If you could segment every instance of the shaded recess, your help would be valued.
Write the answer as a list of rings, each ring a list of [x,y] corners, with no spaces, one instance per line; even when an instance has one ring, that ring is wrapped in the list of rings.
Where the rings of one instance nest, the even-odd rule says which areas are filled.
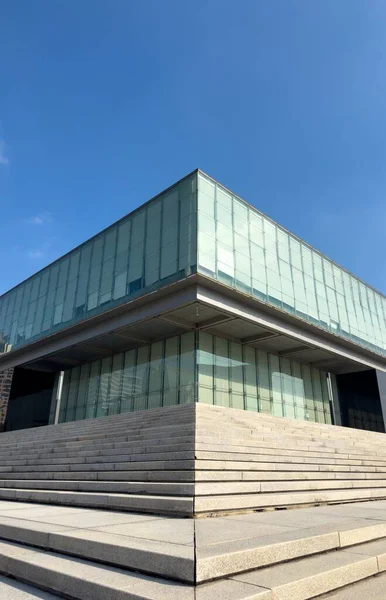
[[[7,415],[5,422],[5,431],[9,431],[43,426],[48,424],[49,414],[54,384],[55,377],[53,373],[32,370],[24,368],[16,367],[14,373],[8,405]]]

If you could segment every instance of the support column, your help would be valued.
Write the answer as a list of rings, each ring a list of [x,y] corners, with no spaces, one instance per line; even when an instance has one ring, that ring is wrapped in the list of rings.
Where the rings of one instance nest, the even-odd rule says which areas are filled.
[[[13,376],[14,369],[10,368],[0,372],[0,432],[4,430],[4,427],[7,413],[8,403],[10,395]]]
[[[56,404],[55,409],[54,424],[58,424],[59,422],[59,414],[60,410],[62,393],[64,377],[64,371],[60,371],[57,382],[56,393]]]
[[[328,377],[328,385],[330,397],[331,402],[333,410],[334,424],[340,426],[342,425],[342,418],[337,385],[335,375],[329,372]]]
[[[376,376],[378,385],[379,395],[382,413],[384,426],[386,432],[386,372],[378,370],[376,370]]]

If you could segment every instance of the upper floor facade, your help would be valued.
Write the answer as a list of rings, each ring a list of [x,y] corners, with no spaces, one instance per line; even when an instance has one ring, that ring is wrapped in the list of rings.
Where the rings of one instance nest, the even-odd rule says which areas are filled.
[[[255,299],[259,305],[272,308],[310,326],[352,343],[379,357],[386,357],[386,298],[381,294],[267,217],[202,172],[198,169],[148,202],[0,297],[0,351],[9,352],[45,338],[81,322],[125,304],[144,295],[196,274]]]

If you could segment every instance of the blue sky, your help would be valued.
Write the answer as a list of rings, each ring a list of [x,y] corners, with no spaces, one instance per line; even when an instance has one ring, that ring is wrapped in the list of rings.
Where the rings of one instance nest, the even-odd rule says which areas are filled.
[[[386,294],[386,35],[386,4],[381,0],[197,0],[193,2],[177,0],[2,0],[0,10],[0,294],[128,212],[198,166],[283,225]]]

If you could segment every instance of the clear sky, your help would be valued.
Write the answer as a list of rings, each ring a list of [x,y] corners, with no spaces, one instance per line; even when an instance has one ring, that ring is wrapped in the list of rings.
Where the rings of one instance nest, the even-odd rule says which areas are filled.
[[[0,294],[125,214],[198,166],[268,215],[386,294],[386,2],[380,0],[89,0],[1,0],[0,15]]]

